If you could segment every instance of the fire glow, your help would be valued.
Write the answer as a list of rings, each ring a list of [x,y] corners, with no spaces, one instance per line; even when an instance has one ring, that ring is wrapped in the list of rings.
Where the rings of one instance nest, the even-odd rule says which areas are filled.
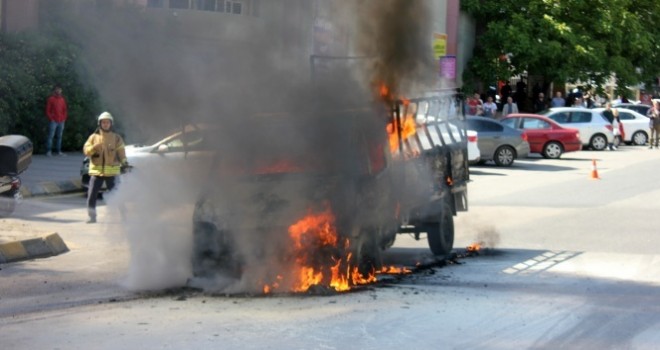
[[[393,118],[393,121],[387,124],[386,130],[388,134],[390,150],[393,154],[396,154],[399,147],[399,137],[398,133],[400,129],[401,136],[400,134],[401,142],[416,134],[416,124],[413,112],[408,111],[410,104],[410,100],[405,98],[401,98],[401,103],[404,109],[404,113],[407,112],[404,118]],[[391,93],[389,88],[384,84],[380,84],[379,92],[381,99],[390,104],[394,101],[394,97]]]
[[[405,140],[412,136],[416,133],[416,127],[414,119],[412,114],[408,114],[403,120],[401,130],[401,140]],[[389,136],[389,140],[390,150],[392,153],[396,153],[399,147],[399,138],[397,134],[398,125],[396,121],[392,122],[393,123],[388,123],[386,129]]]
[[[480,243],[476,243],[476,242],[471,244],[466,248],[467,252],[471,252],[473,253],[478,252],[481,250],[482,244]]]
[[[355,286],[375,283],[377,280],[376,275],[380,273],[387,274],[399,274],[410,273],[410,269],[390,266],[364,275],[359,271],[358,267],[351,264],[350,239],[339,237],[336,227],[334,214],[329,208],[323,212],[309,214],[292,225],[288,229],[289,237],[292,241],[293,257],[293,267],[290,274],[286,277],[278,275],[275,281],[263,286],[264,294],[279,291],[284,285],[289,292],[305,292],[316,285],[330,288],[338,292],[348,291]]]

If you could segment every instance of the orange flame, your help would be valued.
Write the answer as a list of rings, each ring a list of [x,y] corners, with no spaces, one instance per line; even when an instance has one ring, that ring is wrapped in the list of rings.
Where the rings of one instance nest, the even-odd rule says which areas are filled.
[[[479,243],[473,243],[466,248],[468,252],[478,252],[481,248],[481,244]]]
[[[403,141],[416,134],[416,124],[414,118],[412,114],[408,114],[403,120],[402,124],[401,133],[401,140]],[[399,139],[397,133],[397,129],[395,125],[396,121],[388,124],[386,128],[389,138],[390,151],[393,153],[397,152],[399,145]]]
[[[384,266],[377,273],[382,274],[408,274],[412,272],[410,269],[404,267],[388,266]]]
[[[271,174],[290,173],[303,172],[304,168],[299,165],[289,161],[278,161],[278,162],[264,166],[255,169],[255,174]]]
[[[390,92],[389,93],[389,89],[385,84],[381,84],[380,87],[379,92],[381,97],[385,99],[389,98]]]
[[[355,286],[373,283],[377,282],[376,274],[401,274],[410,273],[409,269],[392,266],[384,267],[378,271],[372,271],[366,274],[361,273],[358,267],[351,265],[352,258],[349,239],[339,237],[335,223],[335,217],[329,208],[320,213],[311,213],[291,225],[288,230],[291,239],[294,259],[292,273],[289,280],[278,274],[276,282],[263,284],[262,290],[264,294],[274,293],[286,284],[289,291],[298,292],[304,292],[315,286],[325,286],[333,289],[338,292],[348,291]]]

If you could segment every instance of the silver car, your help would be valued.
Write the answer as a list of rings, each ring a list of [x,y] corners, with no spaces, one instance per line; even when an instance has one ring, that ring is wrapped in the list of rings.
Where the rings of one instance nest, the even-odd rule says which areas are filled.
[[[494,161],[497,166],[511,166],[517,158],[526,158],[531,150],[525,133],[521,131],[502,124],[494,119],[474,116],[471,116],[466,118],[467,129],[476,131],[478,135],[477,143],[481,156],[480,164],[490,160]]]
[[[602,109],[590,109],[579,107],[555,107],[540,113],[565,127],[571,128],[579,130],[580,138],[584,147],[589,147],[595,150],[605,150],[609,144],[614,142],[614,138],[612,126],[602,112]]]

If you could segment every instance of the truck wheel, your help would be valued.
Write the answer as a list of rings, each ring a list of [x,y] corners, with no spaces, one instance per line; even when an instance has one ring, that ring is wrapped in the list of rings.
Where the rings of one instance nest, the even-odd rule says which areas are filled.
[[[231,236],[225,231],[218,230],[213,224],[205,222],[195,222],[193,230],[194,243],[193,246],[193,259],[192,264],[194,277],[211,277],[220,272],[235,276],[240,276],[240,264],[233,254],[234,245],[231,241]]]
[[[450,206],[445,203],[441,214],[440,215],[440,220],[436,222],[427,222],[422,224],[420,228],[420,232],[426,232],[429,246],[433,254],[439,256],[444,256],[449,254],[453,248],[454,236],[454,230],[453,215]]]
[[[377,244],[373,242],[366,243],[366,241],[362,246],[360,251],[358,265],[357,264],[359,273],[363,276],[367,276],[372,273],[381,269],[383,265],[382,260],[381,251]]]

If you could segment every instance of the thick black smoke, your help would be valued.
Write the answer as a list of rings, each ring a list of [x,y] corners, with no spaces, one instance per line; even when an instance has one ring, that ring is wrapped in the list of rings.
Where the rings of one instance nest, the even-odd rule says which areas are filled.
[[[431,43],[433,24],[432,12],[428,1],[404,0],[358,1],[357,10],[358,21],[357,44],[357,50],[375,58],[373,64],[368,72],[368,77],[375,84],[384,84],[389,87],[393,94],[397,96],[401,95],[414,96],[418,94],[435,88],[437,76],[436,62],[433,58]]]
[[[307,32],[285,17],[273,18],[265,15],[242,22],[228,16],[214,30],[218,37],[204,33],[189,37],[191,23],[188,12],[121,7],[74,6],[59,14],[64,28],[70,29],[69,35],[84,48],[84,62],[93,84],[98,88],[109,110],[119,119],[129,143],[162,138],[185,125],[213,125],[213,134],[203,142],[215,157],[198,159],[192,154],[185,160],[144,162],[125,178],[118,191],[109,197],[109,215],[117,215],[113,208],[123,208],[124,226],[130,245],[132,260],[126,282],[133,289],[151,289],[182,285],[191,274],[193,205],[205,195],[214,195],[219,207],[232,207],[231,224],[236,227],[278,227],[279,222],[294,223],[299,216],[271,218],[269,208],[256,206],[254,199],[271,196],[270,190],[253,186],[243,187],[235,181],[237,172],[254,174],[257,167],[262,159],[298,161],[304,171],[322,169],[325,174],[342,173],[342,182],[322,183],[307,181],[273,184],[271,188],[284,189],[280,197],[312,198],[320,187],[334,186],[334,208],[343,224],[374,218],[361,218],[353,203],[342,203],[342,192],[348,197],[359,189],[357,183],[363,164],[357,164],[348,140],[355,137],[351,128],[356,125],[381,132],[385,126],[384,111],[389,107],[381,105],[374,91],[374,84],[384,83],[397,93],[412,94],[432,88],[435,76],[431,53],[431,17],[425,1],[387,0],[358,1],[347,8],[342,1],[333,11],[342,25],[350,24],[351,47],[347,55],[365,57],[361,60],[335,62],[322,74],[315,75],[310,64]],[[268,260],[277,255],[283,239],[281,234],[258,234],[259,230],[234,233],[235,248],[250,271],[251,278],[239,282],[223,278],[221,286],[237,290],[252,290],[262,276],[270,276],[284,267]],[[277,1],[268,1],[270,7],[277,7]]]

